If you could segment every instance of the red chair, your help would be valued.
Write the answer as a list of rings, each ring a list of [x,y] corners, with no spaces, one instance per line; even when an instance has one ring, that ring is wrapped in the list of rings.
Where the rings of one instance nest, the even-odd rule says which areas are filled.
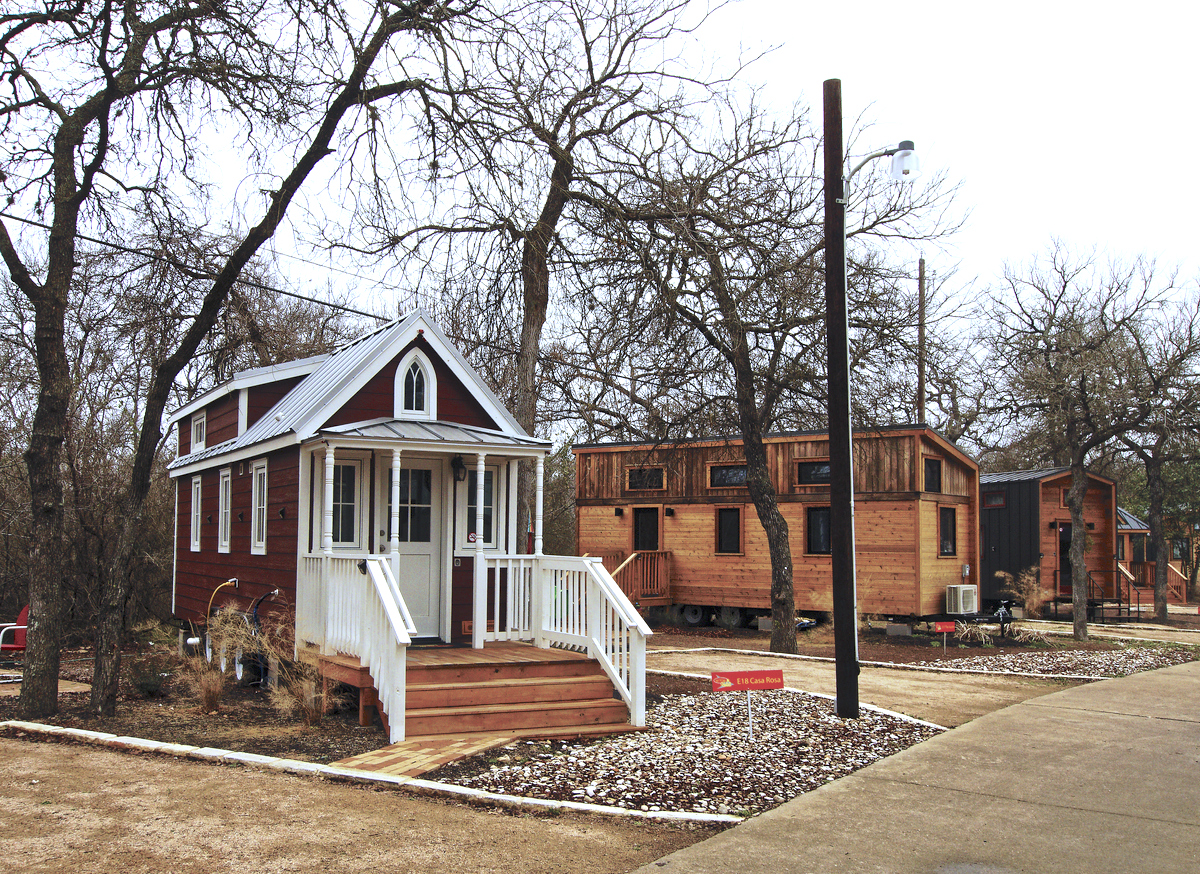
[[[15,623],[0,625],[0,656],[23,654],[26,648],[26,638],[28,623],[29,608],[27,604],[20,612]]]

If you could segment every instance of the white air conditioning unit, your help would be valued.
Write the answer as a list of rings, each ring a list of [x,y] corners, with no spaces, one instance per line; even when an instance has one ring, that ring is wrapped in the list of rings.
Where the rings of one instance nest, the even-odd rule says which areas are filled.
[[[946,613],[953,615],[970,614],[977,613],[979,604],[978,587],[974,585],[952,585],[947,587],[946,594]]]

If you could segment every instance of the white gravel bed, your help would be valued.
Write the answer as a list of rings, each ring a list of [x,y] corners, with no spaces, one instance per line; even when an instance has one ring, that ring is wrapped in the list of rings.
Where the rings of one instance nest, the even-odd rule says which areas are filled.
[[[1122,643],[1120,649],[1105,651],[1057,651],[1053,650],[1013,653],[1000,653],[938,661],[905,662],[907,666],[948,668],[986,673],[1019,673],[1035,675],[1072,675],[1099,679],[1126,676],[1143,671],[1158,669],[1196,660],[1197,652],[1194,647],[1132,643]]]
[[[680,811],[742,815],[761,812],[939,733],[936,727],[863,708],[859,720],[838,719],[829,700],[788,689],[753,693],[754,739],[748,740],[746,696],[740,693],[667,696],[647,711],[648,730],[592,742],[560,743],[529,741],[515,743],[493,754],[482,773],[467,773],[481,765],[450,766],[429,777],[487,791],[545,799],[578,801],[644,811]]]

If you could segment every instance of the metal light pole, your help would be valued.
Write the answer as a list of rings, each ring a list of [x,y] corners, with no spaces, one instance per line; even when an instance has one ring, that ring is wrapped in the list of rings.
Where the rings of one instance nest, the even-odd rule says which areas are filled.
[[[845,235],[846,184],[866,163],[879,157],[894,156],[892,177],[900,180],[917,172],[912,141],[869,154],[846,175],[843,145],[841,83],[837,78],[824,81],[823,94],[824,125],[826,316],[830,458],[830,524],[833,616],[835,631],[836,714],[843,718],[859,718],[858,653],[853,490],[852,436],[850,406],[849,351]]]

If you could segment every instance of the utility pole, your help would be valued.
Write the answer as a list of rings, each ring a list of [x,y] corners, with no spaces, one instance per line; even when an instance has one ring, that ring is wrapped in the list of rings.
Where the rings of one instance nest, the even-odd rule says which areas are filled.
[[[922,255],[919,260],[919,275],[918,279],[919,297],[917,396],[917,424],[924,424],[926,419],[926,283],[925,260]]]

